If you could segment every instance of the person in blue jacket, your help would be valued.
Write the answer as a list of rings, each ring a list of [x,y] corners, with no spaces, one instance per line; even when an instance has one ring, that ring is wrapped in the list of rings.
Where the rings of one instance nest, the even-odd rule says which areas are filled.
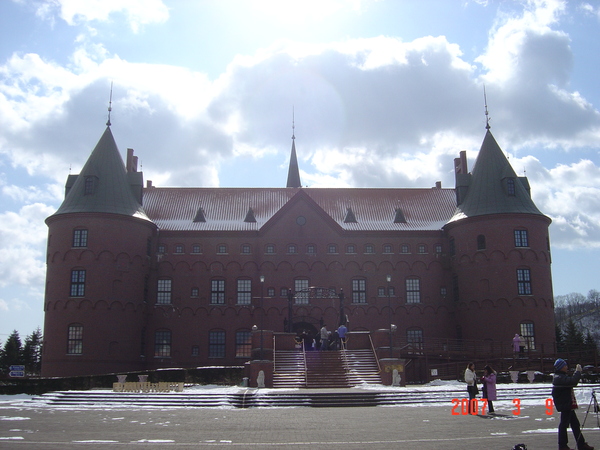
[[[595,449],[586,442],[580,429],[580,423],[575,412],[577,405],[573,389],[578,383],[581,377],[581,366],[578,364],[573,375],[568,376],[568,367],[566,361],[560,358],[555,361],[554,365],[555,373],[553,377],[552,387],[552,396],[555,407],[561,413],[558,429],[558,440],[559,450],[571,450],[568,444],[568,439],[567,428],[570,426],[579,450],[591,450]]]

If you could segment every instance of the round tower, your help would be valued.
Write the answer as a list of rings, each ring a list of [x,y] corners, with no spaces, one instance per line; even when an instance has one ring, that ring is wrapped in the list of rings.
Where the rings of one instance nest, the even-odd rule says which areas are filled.
[[[550,248],[548,228],[552,220],[541,213],[531,199],[527,178],[517,176],[488,128],[472,173],[468,173],[465,152],[455,161],[457,206],[456,215],[443,227],[448,236],[453,277],[453,297],[455,302],[456,334],[458,339],[499,340],[510,344],[514,335],[519,333],[527,351],[553,351],[555,337]]]
[[[143,370],[145,362],[144,349],[144,327],[148,278],[150,273],[152,240],[157,228],[147,217],[141,206],[143,176],[137,169],[133,151],[129,150],[126,168],[119,153],[110,128],[108,126],[79,175],[70,175],[67,181],[65,199],[55,214],[45,219],[49,229],[47,256],[47,271],[42,376],[70,376],[122,371]]]

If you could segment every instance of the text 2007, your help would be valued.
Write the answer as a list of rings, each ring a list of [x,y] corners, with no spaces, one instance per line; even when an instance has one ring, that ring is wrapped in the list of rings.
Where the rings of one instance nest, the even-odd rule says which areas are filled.
[[[453,405],[451,411],[451,415],[478,415],[480,410],[484,415],[488,404],[488,400],[484,398],[480,399],[475,398],[470,400],[468,399],[455,399],[457,398],[451,400]],[[520,415],[521,411],[521,400],[515,397],[512,401],[515,409],[512,412],[513,415]],[[550,398],[545,400],[545,411],[546,415],[553,415],[553,402]]]

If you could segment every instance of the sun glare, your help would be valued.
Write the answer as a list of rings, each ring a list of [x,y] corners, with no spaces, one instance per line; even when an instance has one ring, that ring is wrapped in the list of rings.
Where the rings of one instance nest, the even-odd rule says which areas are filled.
[[[351,10],[360,10],[361,4],[361,0],[304,0],[300,1],[294,0],[253,0],[252,7],[258,12],[271,19],[283,24],[306,24],[310,22],[319,22],[339,12]]]

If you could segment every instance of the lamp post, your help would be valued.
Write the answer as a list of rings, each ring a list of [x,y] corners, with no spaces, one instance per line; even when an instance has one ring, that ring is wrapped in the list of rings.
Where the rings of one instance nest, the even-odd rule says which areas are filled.
[[[389,340],[390,354],[390,358],[393,358],[393,350],[392,327],[392,316],[391,301],[390,288],[391,276],[392,275],[388,274],[386,275],[387,287],[388,304],[389,312]]]
[[[264,338],[263,340],[264,329],[264,318],[265,314],[264,307],[264,284],[265,278],[262,274],[260,277],[261,289],[261,306],[262,312],[261,316],[260,343],[260,359],[262,362],[263,358],[264,340]]]

